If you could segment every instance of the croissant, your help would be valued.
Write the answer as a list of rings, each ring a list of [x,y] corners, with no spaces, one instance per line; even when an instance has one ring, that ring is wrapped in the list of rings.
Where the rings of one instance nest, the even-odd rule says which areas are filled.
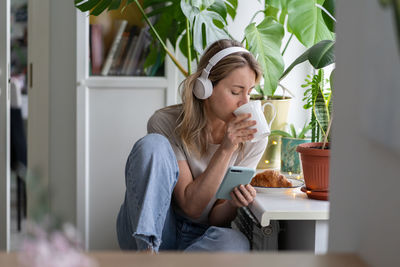
[[[266,170],[266,171],[259,173],[254,177],[253,178],[250,184],[253,186],[264,187],[292,187],[292,183],[288,180],[286,178],[284,175],[280,174],[280,172],[275,170]]]

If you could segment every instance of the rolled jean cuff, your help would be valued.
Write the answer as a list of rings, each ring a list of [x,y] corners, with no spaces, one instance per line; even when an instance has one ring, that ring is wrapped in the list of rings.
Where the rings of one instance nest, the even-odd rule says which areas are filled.
[[[157,239],[154,235],[148,234],[138,234],[136,231],[133,235],[133,238],[134,236],[136,242],[137,248],[139,251],[146,250],[150,248],[155,252],[159,252],[158,251],[161,241]]]

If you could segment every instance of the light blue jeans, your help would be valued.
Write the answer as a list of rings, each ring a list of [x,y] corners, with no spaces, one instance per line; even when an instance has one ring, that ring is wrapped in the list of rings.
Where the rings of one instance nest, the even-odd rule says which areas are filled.
[[[208,251],[229,251],[242,252],[249,251],[249,241],[241,232],[228,228],[218,227],[195,223],[175,213],[171,203],[171,199],[174,187],[178,179],[179,171],[176,158],[168,140],[164,136],[157,134],[148,134],[135,144],[128,158],[125,171],[126,185],[126,190],[124,202],[121,206],[117,220],[117,234],[120,248],[126,250],[144,250],[150,248],[157,252],[161,250]]]

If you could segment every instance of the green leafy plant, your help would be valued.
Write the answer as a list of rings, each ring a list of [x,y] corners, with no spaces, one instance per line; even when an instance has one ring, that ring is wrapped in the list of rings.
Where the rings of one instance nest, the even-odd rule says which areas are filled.
[[[334,21],[328,15],[334,14],[335,4],[334,0],[266,0],[264,12],[265,20],[271,18],[283,28],[285,32],[290,33],[290,37],[284,46],[282,50],[276,50],[274,46],[268,45],[265,48],[259,44],[254,51],[252,47],[258,43],[253,40],[260,40],[263,32],[260,28],[256,34],[256,38],[247,32],[246,27],[246,41],[249,41],[248,48],[256,55],[267,55],[261,58],[267,62],[260,62],[264,70],[264,87],[258,90],[260,94],[268,96],[273,96],[279,83],[288,73],[293,68],[287,68],[285,74],[282,74],[284,69],[283,61],[283,57],[294,35],[302,45],[308,48],[324,40],[334,40]],[[263,43],[271,37],[265,33]],[[282,41],[283,35],[280,38]],[[279,41],[279,48],[281,47]],[[259,24],[263,24],[264,21]]]
[[[232,38],[226,28],[228,15],[234,21],[239,0],[143,0],[143,6],[139,0],[75,0],[75,6],[82,11],[90,11],[91,15],[97,16],[104,11],[117,9],[122,5],[136,4],[146,22],[150,27],[153,35],[159,42],[154,42],[150,53],[144,66],[153,65],[158,59],[159,54],[164,59],[165,55],[169,56],[181,72],[186,76],[192,73],[191,64],[194,60],[198,61],[199,56],[207,45],[221,38]],[[256,57],[264,71],[264,82],[263,87],[257,87],[258,92],[263,96],[273,96],[281,79],[294,67],[288,69],[283,76],[284,69],[283,56],[287,50],[290,42],[294,36],[307,48],[324,40],[334,40],[334,23],[331,17],[334,12],[334,0],[266,0],[264,8],[256,12],[245,30],[245,36],[242,42]],[[174,50],[179,49],[187,59],[187,71],[167,47],[166,42],[171,43]],[[290,37],[282,49],[282,42],[285,32],[291,33]],[[264,18],[258,25],[253,21],[258,14],[263,14]],[[154,26],[149,18],[157,16]],[[305,55],[305,60],[309,60],[309,55]]]
[[[329,79],[325,79],[323,69],[319,69],[317,73],[311,77],[309,74],[305,80],[307,82],[301,86],[307,88],[304,94],[303,102],[305,101],[304,109],[311,109],[311,120],[309,126],[311,126],[312,132],[312,137],[311,135],[312,142],[319,142],[323,141],[327,139],[330,140],[330,134],[329,136],[331,121],[332,123],[332,85],[330,88],[328,87]]]
[[[304,125],[300,132],[298,134],[294,125],[295,124],[290,124],[289,128],[290,130],[291,131],[273,130],[271,132],[271,136],[279,136],[297,139],[304,139],[308,138],[307,135],[307,134],[312,128],[313,127],[309,124],[304,124]]]
[[[97,16],[106,11],[119,9],[123,5],[122,11],[127,6],[134,3],[141,13],[143,18],[149,26],[154,39],[159,42],[154,41],[144,66],[155,64],[160,54],[162,62],[167,54],[170,58],[185,77],[192,73],[191,66],[193,59],[198,60],[198,57],[207,45],[219,39],[230,37],[226,29],[228,14],[232,19],[236,18],[237,0],[211,0],[205,1],[171,0],[128,0],[124,1],[120,0],[75,0],[75,6],[83,12],[89,11],[91,15]],[[167,47],[167,42],[170,42],[174,50],[179,49],[187,59],[187,71]],[[156,23],[152,23],[152,17],[156,17]]]

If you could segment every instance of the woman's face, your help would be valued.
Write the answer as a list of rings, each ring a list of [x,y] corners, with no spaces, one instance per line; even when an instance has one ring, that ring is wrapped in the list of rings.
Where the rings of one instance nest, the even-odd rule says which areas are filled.
[[[234,117],[233,112],[236,109],[240,106],[249,102],[251,90],[255,87],[256,75],[254,71],[248,66],[238,68],[233,71],[227,76],[221,80],[214,86],[212,95],[204,102],[208,111],[208,115],[227,122]]]

